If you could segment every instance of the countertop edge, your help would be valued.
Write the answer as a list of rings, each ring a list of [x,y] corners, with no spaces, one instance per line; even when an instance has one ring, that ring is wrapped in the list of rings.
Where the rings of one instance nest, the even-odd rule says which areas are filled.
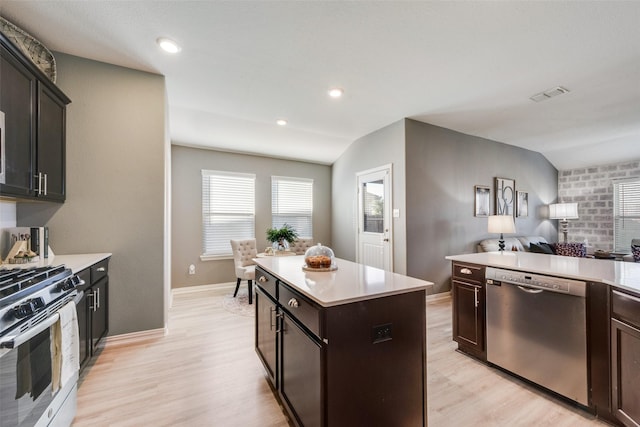
[[[469,260],[470,257],[481,256],[488,253],[468,253],[470,254],[449,255],[444,258],[448,260],[497,268],[501,268],[559,277],[589,282],[596,282],[637,294],[640,293],[640,288],[629,286],[619,282],[615,279],[591,275],[582,272],[574,273],[564,271],[562,272],[530,265],[523,267],[503,264],[496,262],[487,262],[485,258],[484,262]],[[606,262],[611,264],[615,268],[616,263],[621,263],[624,267],[628,264],[633,264],[625,261],[609,260],[591,260],[583,259],[587,261]],[[533,254],[533,256],[552,257],[558,257],[558,255],[538,254]],[[640,264],[636,267],[640,269]],[[565,257],[571,259],[573,257]]]
[[[2,264],[3,268],[11,269],[18,268],[25,268],[49,266],[64,265],[71,270],[75,274],[87,268],[112,256],[112,253],[88,253],[86,254],[79,254],[55,255],[52,257],[42,259],[37,262],[24,264]]]
[[[404,276],[413,280],[422,282],[424,284],[412,286],[411,288],[400,289],[396,289],[382,292],[342,299],[334,301],[327,301],[321,300],[306,290],[298,286],[289,278],[287,278],[260,262],[261,258],[253,259],[258,266],[262,268],[275,277],[284,282],[284,283],[315,303],[324,308],[328,308],[358,302],[370,300],[414,292],[425,291],[430,287],[434,285],[434,283],[420,279],[415,278],[408,276]],[[351,262],[346,260],[343,261]]]

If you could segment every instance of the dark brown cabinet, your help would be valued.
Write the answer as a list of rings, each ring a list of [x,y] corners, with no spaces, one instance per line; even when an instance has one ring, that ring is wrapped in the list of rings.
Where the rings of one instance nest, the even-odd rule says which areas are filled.
[[[454,261],[452,275],[452,312],[453,338],[458,344],[458,349],[486,362],[486,355],[485,338],[486,334],[485,301],[484,267],[470,264],[461,264]]]
[[[276,304],[273,299],[258,286],[255,286],[255,293],[256,327],[255,344],[256,342],[256,351],[266,370],[269,380],[273,387],[277,387],[276,367],[277,329],[277,317],[278,313]]]
[[[611,299],[612,303],[611,336],[611,357],[612,409],[614,417],[626,426],[640,426],[640,373],[640,296],[613,290]]]
[[[289,314],[283,313],[281,324],[282,331],[281,338],[280,377],[281,381],[279,389],[281,397],[300,425],[307,427],[320,426],[324,425],[322,410],[323,406],[322,391],[322,358],[323,348],[316,338],[307,333]]]
[[[80,301],[76,305],[78,321],[80,351],[79,355],[81,372],[91,359],[96,353],[101,340],[105,337],[108,331],[108,265],[109,259],[107,258],[78,273],[79,277],[86,282],[79,290],[83,291],[83,295]]]
[[[69,98],[46,77],[40,70],[0,33],[0,110],[5,114],[5,182],[0,184],[0,195],[21,198],[34,198],[62,202],[65,198],[65,153],[66,105],[70,103]]]
[[[257,266],[256,271],[256,351],[265,368],[269,380],[293,424],[297,426],[328,426],[335,427],[359,425],[376,426],[403,425],[426,426],[426,353],[425,290],[324,307],[305,296],[294,286]]]

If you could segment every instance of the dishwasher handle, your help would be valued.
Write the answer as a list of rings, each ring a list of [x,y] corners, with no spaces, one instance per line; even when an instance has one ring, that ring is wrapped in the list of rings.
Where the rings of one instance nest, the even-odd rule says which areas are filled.
[[[544,290],[542,289],[536,289],[524,287],[520,285],[516,285],[518,289],[519,289],[524,292],[532,294],[538,294],[544,292]]]

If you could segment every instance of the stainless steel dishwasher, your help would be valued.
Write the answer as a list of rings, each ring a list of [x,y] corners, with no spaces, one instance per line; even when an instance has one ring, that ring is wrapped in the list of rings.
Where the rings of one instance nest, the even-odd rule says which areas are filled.
[[[588,406],[587,343],[586,324],[586,282],[488,267],[486,273],[487,361],[583,405]]]

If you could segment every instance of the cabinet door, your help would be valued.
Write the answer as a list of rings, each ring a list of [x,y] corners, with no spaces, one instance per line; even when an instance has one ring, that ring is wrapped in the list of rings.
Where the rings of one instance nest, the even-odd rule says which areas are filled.
[[[42,181],[36,196],[50,200],[59,201],[65,201],[65,112],[66,105],[50,90],[42,84],[38,84],[37,162],[36,174]]]
[[[19,63],[5,47],[0,45],[0,111],[5,112],[5,183],[0,185],[0,194],[14,196],[28,196],[32,195],[34,168],[32,160],[35,147],[35,129],[33,119],[36,89],[36,79],[25,66]]]
[[[277,309],[276,305],[264,292],[259,286],[256,286],[255,303],[256,312],[255,349],[265,368],[272,385],[277,388],[276,360],[277,336]]]
[[[95,351],[100,340],[105,336],[108,329],[108,279],[105,277],[91,287],[92,299],[91,322],[91,347],[92,353]]]
[[[484,338],[485,332],[485,319],[484,288],[480,285],[476,285],[455,280],[452,280],[453,309],[453,330],[454,340],[457,341],[460,349],[483,359],[486,358]]]
[[[322,347],[295,323],[285,312],[282,317],[280,373],[280,385],[279,392],[289,411],[299,424],[308,427],[319,426],[323,425],[322,371]]]
[[[640,426],[640,389],[638,385],[640,381],[640,330],[613,318],[611,322],[612,358],[612,398],[614,416],[626,426]]]

